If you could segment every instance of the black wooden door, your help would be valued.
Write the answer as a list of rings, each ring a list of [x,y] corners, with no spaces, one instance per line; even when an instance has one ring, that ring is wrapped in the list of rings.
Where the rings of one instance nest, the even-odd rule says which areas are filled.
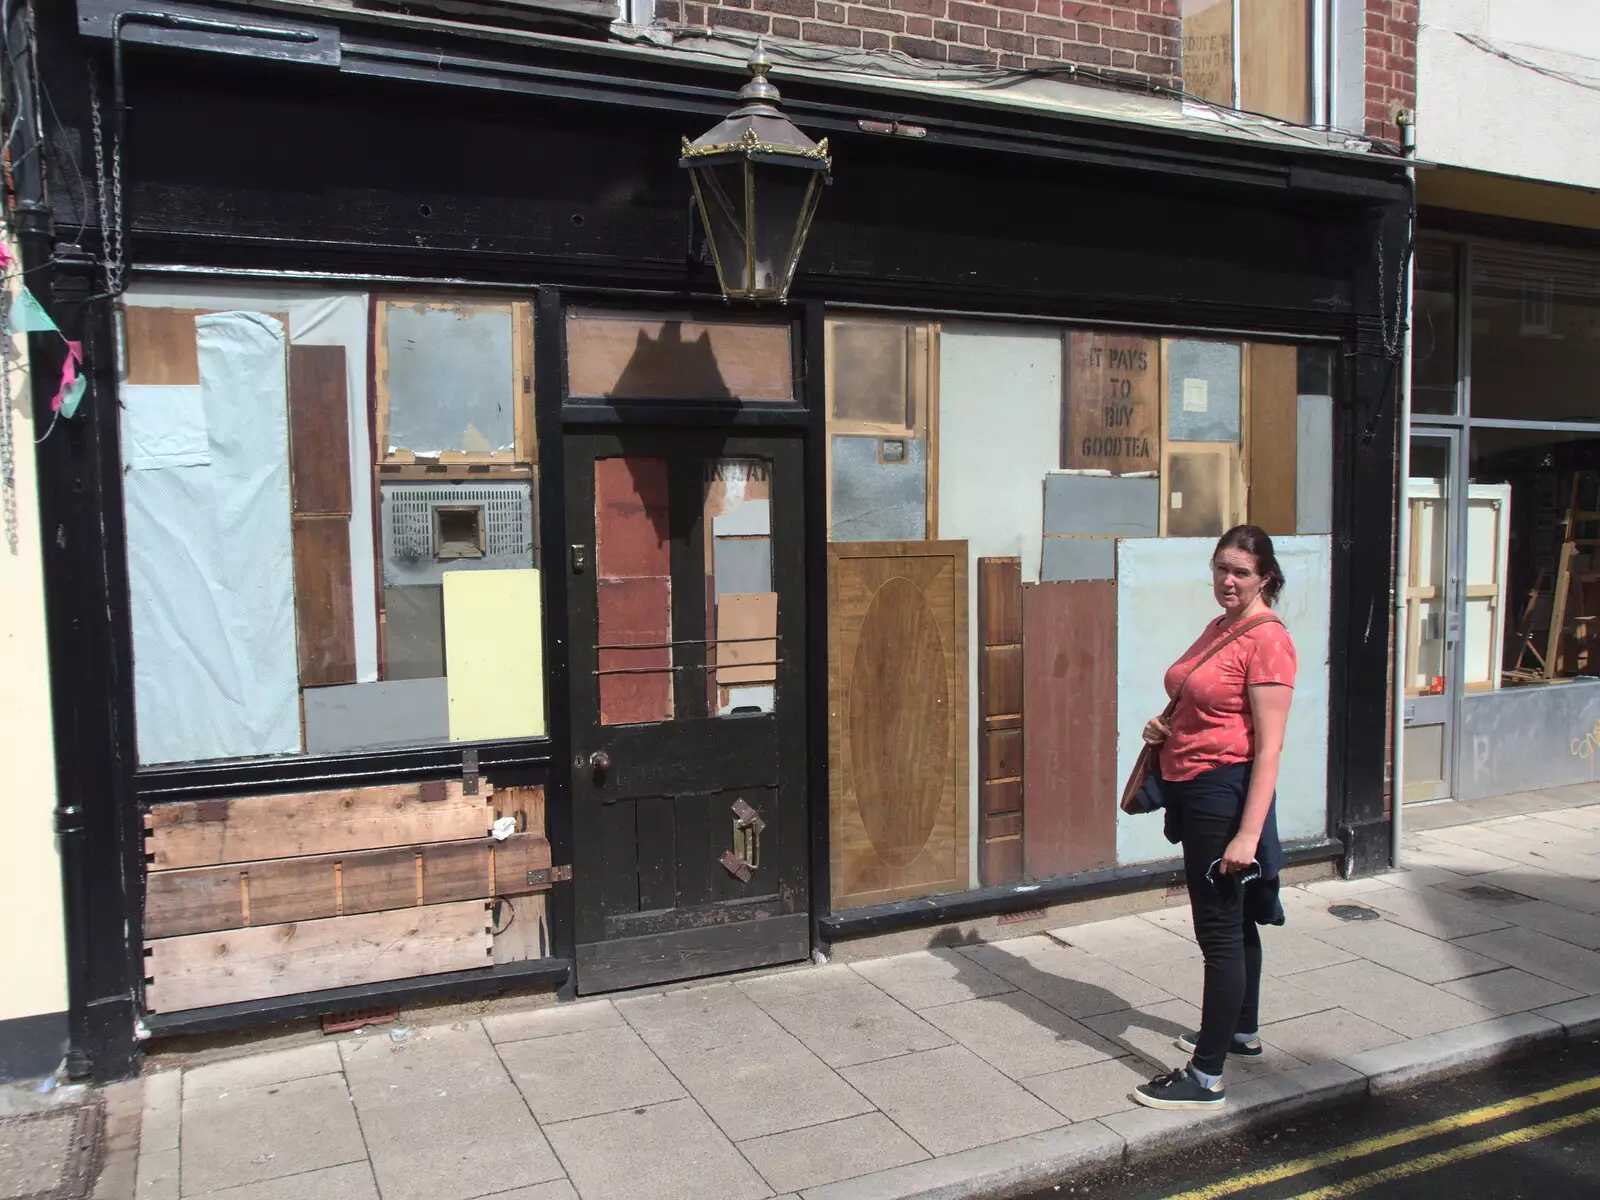
[[[809,952],[805,754],[802,445],[797,435],[740,435],[655,429],[565,436],[570,631],[577,979],[580,992],[612,990],[806,958]]]

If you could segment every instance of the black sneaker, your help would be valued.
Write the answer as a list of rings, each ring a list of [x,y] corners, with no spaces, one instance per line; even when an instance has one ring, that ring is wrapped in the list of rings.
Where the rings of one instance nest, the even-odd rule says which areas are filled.
[[[1131,1097],[1138,1103],[1148,1107],[1167,1110],[1200,1110],[1223,1106],[1226,1099],[1220,1081],[1213,1088],[1206,1088],[1186,1065],[1137,1087]]]
[[[1264,1047],[1259,1036],[1249,1042],[1241,1042],[1236,1039],[1231,1039],[1227,1054],[1245,1058],[1256,1058],[1264,1055]],[[1190,1032],[1179,1036],[1175,1041],[1176,1046],[1192,1055],[1196,1050],[1199,1037],[1199,1032]]]

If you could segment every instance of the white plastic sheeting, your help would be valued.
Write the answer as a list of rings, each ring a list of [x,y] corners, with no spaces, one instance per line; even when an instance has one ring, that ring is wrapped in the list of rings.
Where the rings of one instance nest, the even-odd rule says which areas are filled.
[[[210,464],[159,467],[125,472],[124,486],[134,641],[137,734],[140,762],[147,764],[300,752],[301,748],[289,480],[285,341],[282,323],[258,312],[225,312],[196,318],[200,386]]]
[[[1213,597],[1208,562],[1216,541],[1210,538],[1121,539],[1118,544],[1117,688],[1118,780],[1126,779],[1140,750],[1144,723],[1165,709],[1164,673],[1220,611]],[[1276,610],[1295,640],[1298,672],[1278,784],[1277,818],[1281,837],[1287,840],[1324,834],[1327,808],[1328,662],[1331,573],[1331,538],[1327,536],[1285,536],[1272,539],[1287,582]],[[1119,865],[1173,857],[1180,852],[1164,839],[1160,815],[1118,813],[1117,858]]]
[[[205,465],[211,461],[201,389],[197,386],[123,385],[120,392],[122,457],[125,464],[133,470]]]

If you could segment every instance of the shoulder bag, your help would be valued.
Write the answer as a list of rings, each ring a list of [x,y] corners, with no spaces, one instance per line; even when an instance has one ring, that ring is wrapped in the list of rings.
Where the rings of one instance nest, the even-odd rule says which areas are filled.
[[[1165,802],[1160,791],[1159,756],[1161,745],[1144,743],[1123,789],[1120,802],[1121,809],[1129,814],[1153,811],[1164,806]],[[1235,627],[1209,647],[1187,674],[1162,715],[1162,721],[1170,726],[1171,719],[1179,705],[1188,681],[1208,659],[1232,642],[1252,629],[1268,623],[1282,623],[1276,615],[1264,614]]]

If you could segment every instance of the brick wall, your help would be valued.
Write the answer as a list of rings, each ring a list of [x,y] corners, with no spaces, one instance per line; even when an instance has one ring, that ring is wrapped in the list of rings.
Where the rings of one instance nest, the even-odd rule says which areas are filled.
[[[951,63],[1030,67],[1072,62],[1134,74],[1165,87],[1179,85],[1181,34],[1177,0],[1102,0],[1094,4],[1069,0],[857,0],[847,3],[824,0],[717,0],[712,4],[683,0],[657,0],[656,17],[667,24],[717,28],[848,49],[895,50],[922,59]]]
[[[1394,121],[1396,108],[1416,109],[1416,63],[1418,4],[1415,0],[1365,0],[1366,12],[1366,135],[1396,143],[1400,142],[1400,132]]]

